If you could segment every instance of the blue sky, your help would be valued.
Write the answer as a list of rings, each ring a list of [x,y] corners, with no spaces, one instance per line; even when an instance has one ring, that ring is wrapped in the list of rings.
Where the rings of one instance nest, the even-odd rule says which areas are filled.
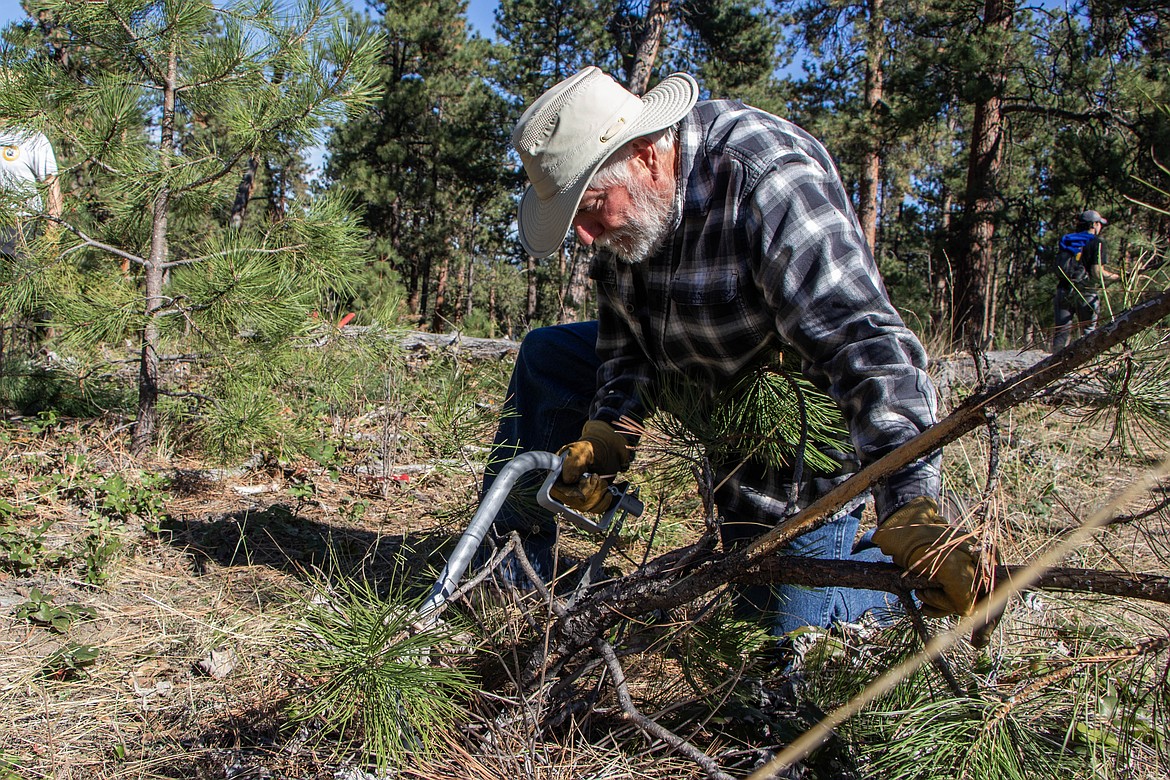
[[[497,4],[497,0],[469,0],[468,9],[469,19],[473,27],[485,36],[490,36],[494,10]],[[6,26],[9,22],[24,18],[25,14],[18,0],[0,0],[0,26]],[[406,3],[411,0],[401,0]]]
[[[24,13],[17,0],[0,0],[0,26],[5,26],[10,22],[24,17]]]

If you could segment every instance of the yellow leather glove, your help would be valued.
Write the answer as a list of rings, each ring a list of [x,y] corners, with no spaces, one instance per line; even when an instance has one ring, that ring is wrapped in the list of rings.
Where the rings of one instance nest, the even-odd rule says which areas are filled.
[[[982,594],[976,579],[980,569],[977,552],[965,538],[963,530],[951,526],[939,515],[937,503],[929,497],[918,497],[897,510],[874,532],[872,539],[897,565],[915,574],[925,576],[938,583],[939,587],[919,590],[918,595],[923,603],[923,612],[933,617],[940,617],[951,614],[970,615],[975,603]]]
[[[606,422],[591,419],[584,425],[580,439],[562,448],[558,452],[563,458],[560,477],[549,490],[550,495],[572,509],[596,513],[606,511],[613,499],[607,489],[616,474],[629,466],[630,454],[625,438]]]

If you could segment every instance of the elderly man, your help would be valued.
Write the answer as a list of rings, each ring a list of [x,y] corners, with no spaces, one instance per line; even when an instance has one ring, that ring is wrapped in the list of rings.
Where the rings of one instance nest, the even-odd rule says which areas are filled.
[[[935,398],[923,348],[892,307],[831,158],[820,143],[792,123],[734,101],[698,101],[698,86],[688,74],[672,74],[640,99],[592,66],[554,86],[524,112],[511,138],[531,182],[519,207],[519,237],[525,250],[540,259],[560,249],[570,226],[581,243],[599,249],[591,274],[598,288],[599,321],[536,329],[522,342],[485,486],[502,463],[521,450],[560,450],[565,456],[555,496],[573,508],[598,512],[609,503],[607,484],[629,464],[635,439],[617,431],[619,419],[644,419],[655,388],[666,382],[691,382],[702,388],[723,388],[784,350],[799,355],[805,376],[841,408],[857,459],[846,455],[837,473],[806,475],[799,487],[799,505],[806,504],[841,475],[890,451],[935,422]],[[931,614],[970,613],[977,594],[975,553],[938,515],[939,460],[937,455],[905,467],[874,490],[879,526],[865,552],[853,553],[861,507],[855,504],[793,545],[793,555],[885,561],[874,545],[900,565],[931,576],[938,586],[918,594]],[[715,475],[723,544],[742,544],[783,519],[794,472],[772,466],[730,464]],[[837,588],[785,588],[765,607],[777,613],[776,631],[850,620],[887,605],[885,593]],[[538,572],[550,574],[556,529],[552,518],[511,509],[496,520],[501,530],[520,529]],[[757,593],[739,603],[763,608]]]

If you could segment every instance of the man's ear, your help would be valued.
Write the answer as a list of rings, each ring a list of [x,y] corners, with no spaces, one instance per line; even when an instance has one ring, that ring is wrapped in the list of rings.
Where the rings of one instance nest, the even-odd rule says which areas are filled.
[[[674,161],[660,151],[649,138],[644,136],[628,142],[633,152],[630,157],[633,164],[642,166],[653,179],[657,180],[668,175],[674,175]]]
[[[657,178],[661,173],[663,166],[662,157],[659,153],[657,147],[646,137],[639,137],[630,142],[632,164],[643,167],[652,177]]]

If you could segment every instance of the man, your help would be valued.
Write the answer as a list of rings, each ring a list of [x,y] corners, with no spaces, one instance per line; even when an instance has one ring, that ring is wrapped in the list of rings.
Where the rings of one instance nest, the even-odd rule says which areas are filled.
[[[42,133],[14,128],[0,127],[0,196],[4,202],[4,209],[15,216],[14,220],[0,222],[0,252],[10,256],[18,256],[24,252],[28,243],[37,233],[37,225],[33,218],[44,212],[44,204],[37,188],[38,183],[47,186],[48,214],[59,219],[62,213],[62,197],[57,176],[58,170],[53,148],[48,140]]]
[[[1105,269],[1106,250],[1100,235],[1108,221],[1095,210],[1086,210],[1079,216],[1079,231],[1066,234],[1059,241],[1057,262],[1058,276],[1055,297],[1054,331],[1052,352],[1057,352],[1069,343],[1074,327],[1081,328],[1085,336],[1095,330],[1099,314],[1100,290],[1104,282],[1118,280],[1120,276]]]
[[[599,321],[537,329],[524,338],[485,484],[516,450],[560,450],[565,456],[555,496],[574,509],[598,512],[608,504],[607,484],[630,463],[632,439],[618,432],[619,419],[643,419],[654,388],[669,380],[723,388],[783,349],[800,355],[804,375],[841,407],[862,464],[874,460],[935,423],[935,399],[923,348],[893,310],[829,154],[816,140],[789,122],[733,101],[697,101],[698,87],[690,75],[674,73],[640,99],[591,66],[551,88],[522,114],[512,138],[531,183],[519,206],[519,237],[526,251],[540,259],[558,250],[570,225],[581,243],[600,249],[592,274],[598,289]],[[871,541],[900,565],[932,576],[939,586],[918,594],[932,614],[970,613],[977,593],[975,552],[938,516],[939,456],[908,465],[877,488],[874,496],[881,524]],[[792,474],[779,469],[747,466],[715,474],[724,545],[741,544],[784,519]],[[806,624],[851,620],[886,604],[885,595],[868,590],[784,588],[775,605],[778,634]],[[850,558],[861,510],[855,503],[819,530],[801,537],[792,552],[826,558]],[[512,510],[496,520],[500,529],[521,529],[528,554],[547,577],[556,528],[550,517],[527,518]],[[803,480],[798,504],[806,505],[835,475]],[[950,554],[927,554],[942,539]],[[856,557],[878,559],[872,548]]]

